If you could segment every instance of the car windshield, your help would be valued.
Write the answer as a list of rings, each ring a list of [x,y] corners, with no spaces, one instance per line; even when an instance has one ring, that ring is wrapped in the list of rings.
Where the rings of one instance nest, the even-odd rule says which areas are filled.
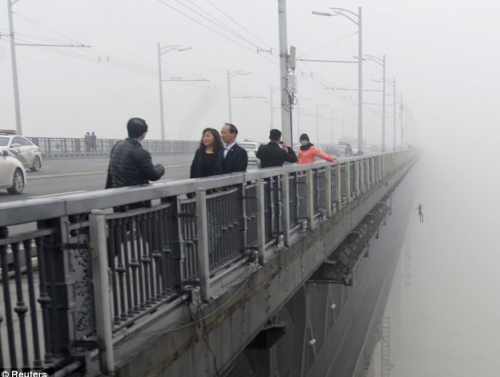
[[[9,139],[11,138],[5,137],[0,137],[0,147],[3,146],[7,146],[9,142]]]
[[[253,143],[239,143],[237,144],[246,150],[256,150],[257,148],[257,144]]]

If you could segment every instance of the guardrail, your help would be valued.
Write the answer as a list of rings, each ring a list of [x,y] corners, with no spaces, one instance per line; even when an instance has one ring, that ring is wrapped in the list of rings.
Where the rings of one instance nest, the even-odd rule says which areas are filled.
[[[212,283],[232,268],[248,263],[265,264],[272,252],[291,245],[309,230],[313,230],[323,221],[349,209],[349,205],[396,173],[418,155],[416,149],[399,152],[353,158],[334,163],[325,162],[307,165],[288,165],[282,168],[258,170],[204,179],[181,181],[71,195],[59,198],[7,203],[1,206],[0,227],[8,227],[12,234],[0,238],[0,257],[4,306],[0,308],[0,368],[25,368],[55,372],[62,376],[89,362],[89,355],[99,353],[99,368],[100,373],[112,373],[114,368],[113,349],[123,332],[147,322],[149,316],[163,306],[184,298],[186,292],[193,288],[199,289],[201,301],[211,301]],[[25,256],[26,266],[22,272],[21,253]],[[8,263],[7,254],[13,254],[12,263]]]
[[[107,155],[109,154],[114,144],[121,139],[97,139],[95,149],[91,149],[85,142],[83,138],[58,138],[36,137],[27,137],[41,149],[43,154],[48,157],[78,156],[81,157]],[[142,143],[145,149],[154,154],[168,154],[193,153],[199,145],[198,141],[175,140],[168,140],[164,141],[158,140],[150,140],[146,139]]]

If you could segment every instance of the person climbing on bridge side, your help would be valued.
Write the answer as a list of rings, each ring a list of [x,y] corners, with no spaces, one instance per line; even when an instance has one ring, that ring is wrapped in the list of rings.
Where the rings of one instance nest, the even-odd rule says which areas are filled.
[[[324,152],[320,151],[318,147],[311,143],[308,135],[304,133],[300,137],[300,141],[301,145],[299,149],[298,156],[298,164],[307,164],[315,162],[315,156],[325,160],[329,162],[337,162],[336,158]]]
[[[415,209],[417,210],[419,215],[420,223],[423,223],[424,221],[423,209],[423,205],[419,203],[417,208]]]

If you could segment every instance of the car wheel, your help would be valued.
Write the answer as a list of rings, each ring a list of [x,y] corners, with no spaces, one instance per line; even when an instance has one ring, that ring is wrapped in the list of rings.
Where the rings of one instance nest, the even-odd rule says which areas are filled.
[[[23,190],[25,185],[25,181],[24,176],[22,171],[18,168],[15,172],[13,178],[13,186],[7,189],[8,193],[12,194],[17,195],[21,194]]]
[[[41,168],[41,161],[39,157],[37,155],[34,160],[33,165],[30,169],[34,172],[39,171]]]

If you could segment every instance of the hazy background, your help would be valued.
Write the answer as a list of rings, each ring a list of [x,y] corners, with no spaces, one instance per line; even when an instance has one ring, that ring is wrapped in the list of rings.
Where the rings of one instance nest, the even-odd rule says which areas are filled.
[[[313,16],[311,10],[327,11],[331,5],[355,10],[358,5],[364,8],[364,54],[387,55],[388,78],[395,78],[413,114],[414,141],[426,149],[419,168],[421,179],[416,200],[424,203],[425,223],[420,225],[414,212],[404,252],[411,251],[412,286],[408,287],[397,277],[387,313],[393,318],[393,376],[496,376],[500,368],[500,328],[498,218],[500,117],[498,101],[500,56],[499,1],[352,1],[288,0],[288,42],[297,47],[297,55],[312,59],[350,59],[357,53],[356,26],[345,19]],[[82,137],[85,131],[95,131],[99,137],[123,138],[125,121],[132,116],[144,117],[150,124],[149,138],[160,137],[157,71],[157,43],[190,46],[192,50],[165,54],[164,77],[209,78],[209,83],[164,82],[165,116],[168,139],[198,139],[204,126],[218,127],[228,119],[226,69],[253,71],[251,75],[233,78],[233,96],[269,96],[270,88],[279,86],[277,1],[210,0],[260,39],[246,33],[205,0],[182,1],[193,8],[201,7],[243,35],[255,45],[238,40],[245,48],[227,40],[155,0],[51,1],[20,0],[16,5],[15,29],[27,40],[35,41],[33,35],[69,43],[67,37],[93,47],[89,49],[58,49],[58,53],[79,55],[68,56],[28,47],[17,47],[23,126],[25,135]],[[301,63],[298,70],[301,105],[301,129],[316,138],[314,113],[317,104],[326,119],[333,110],[336,142],[341,135],[356,136],[356,94],[326,92],[323,87],[356,87],[356,65]],[[233,99],[233,122],[240,127],[241,137],[265,141],[270,124],[270,103],[260,99]],[[8,38],[0,38],[0,128],[15,128]],[[380,143],[381,121],[378,107],[365,108],[365,134],[370,143]],[[371,79],[381,79],[380,66],[365,62],[365,88],[380,89]],[[7,33],[6,1],[0,2],[0,33]],[[321,120],[320,139],[330,141],[330,119]],[[174,0],[163,1],[208,24]],[[392,145],[392,109],[388,107],[388,145]],[[366,102],[380,102],[380,94],[365,94]],[[274,110],[274,125],[279,126],[279,109]],[[273,53],[256,53],[256,48],[272,49]],[[275,107],[279,106],[279,92],[274,93]]]
[[[15,29],[25,40],[48,43],[25,34],[71,43],[70,38],[93,48],[58,48],[56,53],[29,47],[17,47],[23,125],[25,135],[80,136],[86,131],[96,131],[100,137],[118,137],[123,134],[124,122],[131,116],[142,116],[151,124],[149,138],[160,138],[157,71],[157,43],[190,46],[192,50],[179,53],[172,51],[163,56],[165,77],[210,78],[210,83],[164,82],[165,116],[168,138],[196,139],[204,126],[218,126],[228,119],[226,69],[253,71],[252,75],[235,77],[232,81],[233,96],[269,96],[270,86],[279,87],[277,1],[209,0],[216,6],[233,18],[261,40],[248,34],[205,0],[183,2],[208,18],[215,17],[253,43],[237,40],[244,48],[218,35],[176,12],[164,4],[172,6],[227,36],[228,34],[173,0],[156,1],[110,0],[106,1],[20,0],[15,6]],[[497,72],[499,64],[497,16],[500,4],[494,1],[352,1],[288,0],[288,42],[297,47],[297,55],[311,59],[350,59],[357,54],[356,26],[342,17],[336,18],[313,16],[311,10],[327,11],[333,5],[356,10],[358,5],[363,7],[364,53],[380,56],[387,54],[388,78],[396,78],[418,126],[421,144],[448,145],[463,141],[468,146],[485,140],[499,120],[495,95],[500,83]],[[326,92],[323,87],[357,87],[356,65],[300,63],[298,72],[301,104],[301,127],[315,137],[315,118],[316,104],[332,106],[319,108],[324,118],[334,113],[336,140],[343,133],[354,137],[356,128],[356,92]],[[233,99],[233,122],[240,126],[243,138],[265,140],[270,123],[270,104],[262,99]],[[14,126],[14,117],[8,37],[0,39],[0,114],[3,126]],[[381,128],[380,107],[373,106],[365,108],[365,132],[369,142],[380,142]],[[370,81],[381,78],[381,68],[373,62],[364,62],[364,88],[380,89],[380,85]],[[6,1],[0,3],[0,33],[8,33]],[[322,118],[320,138],[330,140],[330,120]],[[380,102],[380,93],[365,93],[365,102]],[[109,63],[139,69],[141,73],[127,71],[107,64],[108,55]],[[388,130],[392,130],[392,107],[388,106]],[[256,48],[273,49],[273,54],[256,53]],[[274,113],[274,124],[279,126],[280,114],[277,108]],[[274,93],[275,108],[279,103],[279,92]],[[388,135],[388,144],[392,145],[392,131]],[[71,58],[62,54],[79,54]]]

